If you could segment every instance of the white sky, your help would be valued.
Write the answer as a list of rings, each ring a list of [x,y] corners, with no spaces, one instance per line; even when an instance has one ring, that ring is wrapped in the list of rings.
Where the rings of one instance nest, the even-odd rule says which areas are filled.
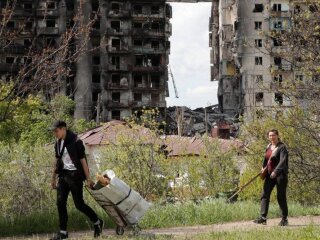
[[[169,79],[169,83],[170,97],[166,99],[168,106],[187,106],[193,109],[199,107],[205,107],[209,105],[218,103],[217,96],[217,82],[210,82],[210,59],[209,36],[209,20],[211,8],[211,3],[171,3],[173,10],[173,17],[171,20],[173,31],[172,30],[171,45],[170,64],[178,90],[180,99],[175,98],[174,90],[171,77]]]

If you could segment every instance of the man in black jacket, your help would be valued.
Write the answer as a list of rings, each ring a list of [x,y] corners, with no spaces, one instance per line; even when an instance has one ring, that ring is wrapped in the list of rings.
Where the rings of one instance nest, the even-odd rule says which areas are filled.
[[[57,204],[59,216],[60,230],[52,239],[53,240],[68,239],[67,226],[68,217],[67,210],[67,199],[70,191],[76,208],[85,214],[94,224],[94,237],[99,237],[101,234],[103,226],[103,222],[90,207],[86,205],[83,199],[83,181],[86,181],[87,186],[90,187],[94,184],[90,177],[89,170],[85,155],[85,149],[82,141],[78,138],[76,134],[67,129],[66,123],[62,121],[56,121],[52,128],[53,133],[57,140],[55,144],[55,151],[56,159],[52,179],[52,188],[57,190]]]

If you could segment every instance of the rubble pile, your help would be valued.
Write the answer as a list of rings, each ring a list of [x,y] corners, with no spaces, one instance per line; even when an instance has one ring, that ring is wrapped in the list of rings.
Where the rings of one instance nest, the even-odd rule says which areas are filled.
[[[187,107],[171,107],[167,108],[166,116],[167,128],[166,133],[169,135],[194,136],[198,134],[202,135],[207,133],[209,136],[218,137],[212,135],[220,135],[213,128],[223,129],[230,133],[221,138],[228,138],[234,135],[236,131],[235,120],[228,115],[221,113],[219,109],[218,105],[213,105],[205,108],[199,108],[192,110]]]

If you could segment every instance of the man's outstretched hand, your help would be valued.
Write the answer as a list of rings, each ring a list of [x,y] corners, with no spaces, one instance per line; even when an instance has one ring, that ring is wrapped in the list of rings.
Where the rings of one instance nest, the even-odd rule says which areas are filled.
[[[52,189],[57,189],[57,180],[56,179],[52,179],[51,184]]]
[[[87,179],[86,182],[86,186],[91,189],[92,189],[95,183],[90,179]]]

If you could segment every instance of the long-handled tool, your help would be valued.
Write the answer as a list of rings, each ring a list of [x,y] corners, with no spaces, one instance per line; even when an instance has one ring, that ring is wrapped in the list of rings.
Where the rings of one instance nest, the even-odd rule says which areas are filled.
[[[232,199],[240,193],[253,182],[259,177],[261,176],[261,172],[258,173],[260,174],[258,174],[252,178],[252,179],[242,186],[240,187],[239,188],[231,197],[229,197],[227,201],[230,202],[231,202]]]

